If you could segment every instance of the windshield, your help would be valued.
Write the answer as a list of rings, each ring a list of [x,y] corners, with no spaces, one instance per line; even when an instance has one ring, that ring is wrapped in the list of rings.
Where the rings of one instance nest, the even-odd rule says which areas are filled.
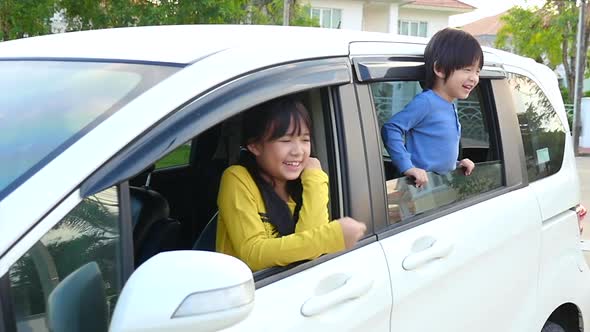
[[[95,62],[53,61],[14,61],[0,61],[0,200],[67,148],[100,123],[139,95],[179,69],[175,67],[140,64]]]

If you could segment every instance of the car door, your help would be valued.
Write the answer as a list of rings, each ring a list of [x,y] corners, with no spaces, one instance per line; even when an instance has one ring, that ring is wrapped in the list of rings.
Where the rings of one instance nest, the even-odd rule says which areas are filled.
[[[476,162],[475,172],[468,178],[457,170],[446,177],[429,172],[429,186],[419,191],[404,178],[391,172],[389,159],[384,154],[379,132],[381,124],[419,92],[424,68],[419,57],[407,57],[402,59],[389,58],[385,59],[355,58],[355,69],[360,83],[356,87],[359,98],[367,148],[379,159],[372,163],[371,174],[382,179],[372,190],[375,197],[382,197],[381,201],[374,199],[373,209],[383,214],[375,217],[377,235],[387,258],[394,301],[391,324],[391,331],[529,331],[533,325],[536,304],[540,237],[540,214],[536,200],[523,175],[522,159],[523,151],[517,119],[507,83],[502,72],[484,67],[479,87],[468,100],[458,102],[456,106],[462,126],[462,153]]]
[[[249,73],[229,82],[194,101],[157,125],[153,130],[137,140],[120,153],[121,158],[115,157],[87,181],[88,185],[83,188],[83,196],[97,191],[112,182],[123,181],[148,165],[130,165],[127,160],[144,160],[149,163],[175,149],[180,144],[170,145],[166,142],[185,142],[212,128],[234,120],[244,111],[259,103],[281,96],[295,94],[319,112],[311,112],[314,123],[314,143],[312,154],[317,155],[330,178],[331,214],[334,219],[346,215],[367,223],[367,234],[354,249],[281,268],[273,268],[255,273],[256,295],[254,310],[247,318],[227,330],[236,331],[268,330],[295,331],[322,331],[335,328],[342,331],[372,331],[383,332],[389,330],[392,299],[388,268],[384,253],[373,231],[367,167],[363,154],[362,135],[351,78],[350,63],[347,57],[295,62]],[[231,130],[226,134],[234,136],[237,131]],[[220,142],[234,139],[220,138]],[[195,276],[196,283],[200,276]]]

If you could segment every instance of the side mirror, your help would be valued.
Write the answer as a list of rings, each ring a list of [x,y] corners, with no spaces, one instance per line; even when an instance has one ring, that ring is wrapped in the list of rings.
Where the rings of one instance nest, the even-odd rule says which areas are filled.
[[[215,252],[195,251],[171,251],[158,254],[145,262],[133,273],[125,285],[117,303],[110,327],[110,332],[153,331],[215,331],[232,326],[247,317],[254,305],[255,287],[251,271],[243,262],[233,257]]]

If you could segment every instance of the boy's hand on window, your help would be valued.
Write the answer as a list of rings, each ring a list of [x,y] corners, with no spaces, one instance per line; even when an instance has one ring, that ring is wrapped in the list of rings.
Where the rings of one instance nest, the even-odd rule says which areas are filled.
[[[319,159],[311,157],[309,157],[305,165],[304,169],[322,169]]]
[[[414,167],[405,171],[404,174],[405,176],[410,177],[414,179],[415,185],[418,189],[426,185],[428,181],[428,177],[426,171],[422,169]]]
[[[464,174],[467,176],[471,175],[475,167],[475,165],[470,159],[466,158],[464,159],[463,159],[459,162],[458,166],[464,168]]]

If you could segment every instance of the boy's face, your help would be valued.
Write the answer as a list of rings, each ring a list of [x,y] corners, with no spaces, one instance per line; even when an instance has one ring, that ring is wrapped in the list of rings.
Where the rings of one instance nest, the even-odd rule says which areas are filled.
[[[444,77],[444,72],[435,69],[435,71],[437,78],[434,89],[440,96],[450,101],[457,99],[466,99],[479,82],[479,77],[480,69],[478,64],[472,64],[472,65],[453,71],[445,82]]]

